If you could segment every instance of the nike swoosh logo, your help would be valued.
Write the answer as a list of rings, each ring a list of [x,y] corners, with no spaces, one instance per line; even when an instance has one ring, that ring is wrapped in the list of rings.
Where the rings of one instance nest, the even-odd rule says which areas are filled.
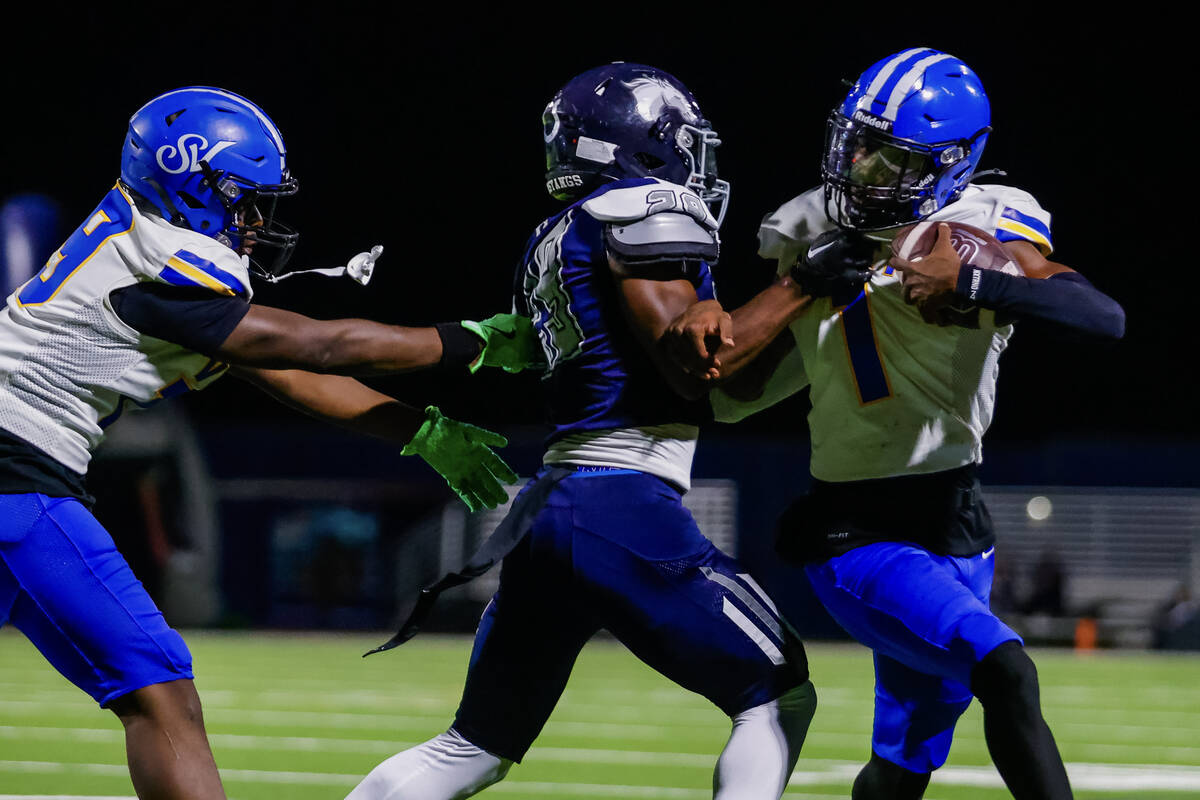
[[[987,559],[993,555],[995,548],[993,547],[982,553],[982,558]]]
[[[836,244],[836,241],[831,241],[819,247],[809,249],[807,254],[810,258],[820,253]]]

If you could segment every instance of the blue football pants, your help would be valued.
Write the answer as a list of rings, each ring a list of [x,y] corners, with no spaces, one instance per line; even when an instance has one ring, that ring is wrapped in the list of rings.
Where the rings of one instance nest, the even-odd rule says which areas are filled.
[[[191,656],[182,638],[168,624],[115,546],[110,535],[81,503],[72,498],[54,498],[39,494],[0,495],[0,625],[9,622],[22,631],[56,669],[103,706],[129,692],[156,683],[192,677]]]

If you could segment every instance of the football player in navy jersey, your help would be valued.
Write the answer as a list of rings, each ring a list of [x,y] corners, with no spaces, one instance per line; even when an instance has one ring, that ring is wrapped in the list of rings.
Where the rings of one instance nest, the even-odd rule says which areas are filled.
[[[279,129],[256,104],[228,91],[190,86],[156,97],[133,115],[126,135],[119,182],[38,273],[11,295],[0,315],[0,623],[14,623],[63,675],[119,716],[125,728],[130,772],[137,794],[144,798],[211,800],[225,796],[205,735],[189,650],[166,621],[92,514],[84,477],[92,452],[122,411],[203,387],[231,371],[314,416],[403,445],[402,453],[421,455],[473,509],[492,507],[507,498],[502,486],[516,477],[490,448],[507,443],[497,434],[443,417],[435,407],[413,409],[349,377],[441,366],[450,370],[490,365],[519,370],[537,347],[530,328],[513,316],[411,329],[354,319],[322,321],[252,303],[251,273],[277,280],[297,237],[273,218],[274,199],[296,192]],[[366,280],[379,250],[354,258],[345,270]]]
[[[558,702],[580,649],[598,630],[607,629],[638,657],[683,687],[702,694],[732,719],[732,734],[716,763],[713,796],[719,800],[776,800],[785,789],[817,702],[802,647],[766,593],[740,564],[707,541],[680,499],[688,487],[699,425],[710,417],[705,379],[678,367],[659,346],[666,328],[684,309],[714,294],[710,265],[718,258],[718,229],[730,187],[716,175],[715,150],[720,141],[687,89],[674,77],[651,66],[614,62],[569,80],[545,109],[546,189],[567,208],[536,226],[516,276],[516,307],[531,317],[545,354],[550,433],[541,471],[523,490],[484,550],[505,555],[498,588],[479,625],[461,703],[449,731],[384,761],[350,794],[351,800],[442,800],[467,797],[500,780],[523,758]],[[759,353],[810,301],[786,276],[732,316],[740,335],[723,351],[722,369],[730,376]]]
[[[872,756],[853,784],[853,800],[917,800],[948,755],[955,724],[974,696],[983,704],[985,737],[997,769],[1017,800],[1063,800],[1072,796],[1066,770],[1040,708],[1037,672],[1018,635],[988,609],[996,540],[977,478],[982,438],[992,418],[999,358],[1020,319],[1039,319],[1094,338],[1122,337],[1125,316],[1120,306],[1067,266],[1051,261],[1050,216],[1028,192],[1010,186],[971,183],[991,128],[989,103],[977,76],[959,58],[928,48],[912,48],[884,58],[865,71],[829,119],[821,186],[800,195],[763,219],[759,254],[773,259],[818,299],[789,326],[794,346],[762,386],[735,399],[720,387],[711,394],[717,419],[733,422],[811,385],[812,490],[785,513],[780,528],[780,553],[803,565],[816,593],[839,624],[874,651],[876,679]],[[944,224],[932,251],[922,259],[889,258],[889,244],[901,227],[919,221],[968,223],[1001,240],[1024,272],[1018,276],[962,264]],[[681,348],[717,324],[720,312],[711,303],[694,305],[672,327],[673,343]],[[690,364],[714,356],[696,347]]]

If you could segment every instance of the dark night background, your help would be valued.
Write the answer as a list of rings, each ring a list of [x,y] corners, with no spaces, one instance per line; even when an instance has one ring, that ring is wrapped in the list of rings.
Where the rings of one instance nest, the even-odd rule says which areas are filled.
[[[1073,344],[1036,329],[1019,330],[1004,360],[996,417],[988,441],[1019,445],[1078,439],[1194,446],[1200,439],[1195,413],[1192,347],[1187,345],[1183,252],[1170,243],[1173,230],[1191,228],[1191,204],[1172,205],[1164,167],[1180,158],[1157,133],[1151,113],[1163,110],[1174,71],[1165,60],[1173,50],[1151,20],[1102,22],[1016,33],[985,20],[912,19],[896,24],[761,9],[707,17],[695,9],[668,18],[666,6],[597,7],[591,16],[493,14],[483,19],[453,5],[434,14],[391,7],[350,12],[257,3],[230,22],[199,7],[181,19],[151,21],[153,6],[112,15],[90,11],[68,26],[48,13],[24,25],[3,54],[2,196],[19,191],[48,191],[64,204],[72,225],[90,210],[117,177],[122,134],[129,115],[150,97],[183,84],[211,84],[244,94],[264,107],[282,129],[301,192],[280,213],[303,234],[293,265],[333,266],[378,242],[386,247],[373,283],[365,289],[343,279],[299,278],[277,287],[258,286],[257,300],[322,317],[357,316],[413,325],[507,311],[512,270],[527,234],[554,208],[542,189],[541,110],[557,88],[574,74],[608,60],[641,61],[669,70],[687,83],[722,136],[721,173],[734,185],[717,278],[726,306],[738,305],[769,279],[772,267],[755,256],[757,223],[764,214],[816,182],[825,117],[853,77],[884,55],[918,44],[950,51],[973,67],[990,93],[994,129],[980,168],[1001,168],[1052,212],[1058,259],[1078,269],[1126,307],[1128,336],[1120,344]],[[412,403],[438,402],[447,413],[511,432],[537,423],[541,405],[536,378],[496,373],[461,381],[423,375],[375,380],[371,383]],[[200,420],[274,422],[293,415],[233,380],[184,401]],[[772,410],[728,434],[784,436],[805,431],[803,399]],[[1180,456],[1172,483],[1197,485],[1195,462]]]

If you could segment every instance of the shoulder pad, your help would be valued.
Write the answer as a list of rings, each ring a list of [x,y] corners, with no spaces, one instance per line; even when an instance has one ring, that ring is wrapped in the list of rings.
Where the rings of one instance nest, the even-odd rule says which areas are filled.
[[[598,221],[610,223],[627,223],[643,219],[662,212],[675,212],[688,215],[710,230],[715,231],[718,227],[715,219],[704,202],[693,192],[685,187],[663,181],[656,180],[650,183],[613,189],[586,201],[582,205],[583,210]]]
[[[656,214],[623,224],[611,223],[604,227],[607,248],[623,262],[641,264],[669,261],[703,261],[713,265],[719,257],[719,239],[715,230],[708,229],[693,217],[683,213],[670,212]]]
[[[971,184],[960,199],[933,214],[930,219],[941,221],[957,221],[973,225],[992,233],[1001,241],[1023,240],[1035,244],[1044,255],[1049,255],[1053,249],[1050,225],[1051,216],[1029,192],[1013,187],[994,184],[975,185]]]
[[[133,271],[150,279],[177,285],[196,286],[210,289],[218,294],[252,296],[248,257],[240,255],[228,246],[211,237],[187,229],[174,226],[160,217],[139,213],[135,232],[137,243],[137,256],[129,260]]]
[[[792,199],[775,211],[766,215],[760,224],[758,235],[760,256],[768,259],[791,260],[797,252],[823,233],[835,227],[824,211],[824,191],[819,186]]]

